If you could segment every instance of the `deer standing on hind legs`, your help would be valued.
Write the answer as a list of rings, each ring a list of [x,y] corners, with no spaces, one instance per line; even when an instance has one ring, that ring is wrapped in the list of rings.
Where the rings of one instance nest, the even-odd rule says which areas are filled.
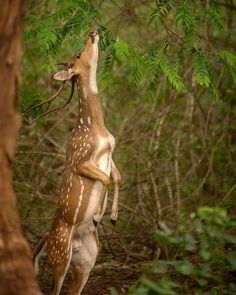
[[[98,238],[97,225],[101,219],[106,208],[108,187],[110,182],[110,174],[113,178],[114,182],[114,196],[111,217],[111,223],[116,223],[118,212],[118,196],[120,179],[120,175],[112,159],[112,153],[116,142],[105,126],[96,81],[96,75],[98,56],[98,47],[99,37],[97,32],[91,32],[88,38],[83,51],[76,55],[74,62],[69,64],[66,70],[60,71],[54,75],[54,79],[62,81],[63,85],[57,93],[57,96],[65,85],[65,81],[70,80],[72,84],[71,93],[68,102],[72,97],[75,83],[77,85],[79,97],[79,107],[77,120],[68,143],[66,158],[66,165],[61,187],[60,191],[58,208],[54,217],[51,231],[37,244],[34,250],[34,255],[35,267],[37,271],[39,257],[45,249],[53,269],[53,288],[52,295],[58,295],[60,291],[70,263],[73,268],[73,280],[69,288],[69,295],[79,295],[87,282],[90,272],[94,266],[98,253]],[[55,94],[52,98],[45,102],[50,104],[56,96]],[[55,110],[60,110],[64,106],[46,112],[45,114]]]

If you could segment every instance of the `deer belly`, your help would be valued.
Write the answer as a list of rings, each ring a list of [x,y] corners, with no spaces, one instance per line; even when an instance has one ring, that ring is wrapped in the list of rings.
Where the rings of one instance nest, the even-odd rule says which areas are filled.
[[[101,195],[103,184],[99,181],[95,181],[90,194],[88,205],[86,209],[84,221],[88,221],[93,218],[93,216],[97,208],[99,199]],[[111,170],[111,154],[110,152],[106,152],[98,159],[97,164],[98,168],[110,176]],[[104,212],[106,207],[107,198],[105,198],[104,204],[104,208]]]

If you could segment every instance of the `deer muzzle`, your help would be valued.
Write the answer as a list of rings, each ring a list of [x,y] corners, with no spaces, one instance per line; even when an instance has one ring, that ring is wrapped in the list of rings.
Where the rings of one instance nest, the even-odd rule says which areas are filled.
[[[96,40],[98,43],[99,39],[99,36],[97,31],[93,31],[89,33],[89,37],[91,38],[93,44]]]

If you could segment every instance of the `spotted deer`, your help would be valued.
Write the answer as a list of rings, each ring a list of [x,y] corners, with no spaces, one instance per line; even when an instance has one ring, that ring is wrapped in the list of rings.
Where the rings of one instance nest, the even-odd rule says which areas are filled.
[[[36,245],[33,253],[36,273],[38,269],[38,262],[41,255],[45,250],[53,269],[53,282],[52,295],[59,294],[69,266],[72,265],[73,271],[73,279],[69,287],[69,295],[80,294],[86,283],[97,258],[99,246],[97,225],[101,219],[106,208],[108,187],[110,182],[110,174],[114,182],[114,196],[111,215],[111,222],[115,224],[118,213],[118,199],[120,176],[118,169],[112,159],[112,154],[115,144],[114,138],[104,125],[104,119],[97,87],[96,76],[98,57],[98,47],[99,37],[97,32],[91,32],[85,44],[84,50],[76,54],[74,61],[69,64],[65,64],[67,70],[62,70],[53,75],[56,80],[62,81],[62,85],[56,95],[46,101],[49,105],[62,90],[67,80],[72,83],[71,92],[77,85],[79,100],[78,115],[75,126],[71,134],[67,147],[65,171],[63,177],[59,195],[58,207],[54,217],[51,231]],[[61,110],[63,106],[52,110]],[[74,95],[72,93],[68,100]]]

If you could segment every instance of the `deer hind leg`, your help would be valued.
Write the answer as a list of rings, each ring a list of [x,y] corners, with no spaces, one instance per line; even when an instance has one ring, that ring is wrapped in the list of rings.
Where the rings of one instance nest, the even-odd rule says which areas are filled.
[[[73,253],[72,258],[73,276],[73,280],[70,286],[69,285],[69,290],[68,294],[71,295],[80,295],[89,277],[90,273],[94,266],[97,258],[99,248],[98,241],[97,230],[93,231],[86,234],[81,238],[82,244],[81,248],[77,252]]]
[[[70,256],[66,256],[66,259],[63,259],[63,262],[54,264],[53,267],[53,289],[51,294],[54,295],[59,295],[61,289],[67,272],[71,261],[72,253],[72,247],[70,247],[68,255]]]
[[[63,263],[54,265],[53,268],[53,289],[51,294],[54,295],[59,295],[61,289],[67,272],[70,264],[71,258],[72,248],[70,251],[70,255],[68,259],[66,259]]]
[[[55,225],[55,224],[47,239],[47,251],[48,257],[53,269],[53,286],[52,295],[59,295],[64,280],[71,261],[72,253],[72,243],[73,227],[70,227],[61,220]]]
[[[118,206],[119,192],[119,188],[121,180],[121,177],[119,171],[116,166],[114,162],[112,160],[112,165],[111,172],[114,183],[114,194],[112,207],[111,218],[111,222],[114,226],[115,225],[118,217]]]

